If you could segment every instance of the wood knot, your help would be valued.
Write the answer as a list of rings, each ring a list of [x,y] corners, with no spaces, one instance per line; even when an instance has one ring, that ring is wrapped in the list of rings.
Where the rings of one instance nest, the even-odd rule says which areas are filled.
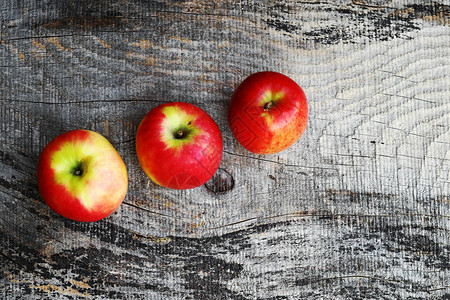
[[[234,179],[231,174],[227,171],[220,168],[219,168],[214,175],[205,185],[208,190],[215,194],[222,194],[227,192],[231,190],[234,186]]]

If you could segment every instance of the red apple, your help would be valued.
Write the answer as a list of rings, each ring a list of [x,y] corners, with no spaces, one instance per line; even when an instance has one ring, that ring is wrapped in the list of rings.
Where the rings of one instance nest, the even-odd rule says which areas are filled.
[[[117,209],[125,197],[128,184],[127,170],[121,157],[108,140],[96,132],[85,130],[73,130],[60,135],[51,141],[43,150],[40,156],[38,166],[38,184],[41,195],[50,208],[60,215],[73,220],[86,222],[95,221],[105,218]]]
[[[307,101],[304,93],[298,84],[288,77],[279,73],[266,71],[253,74],[244,80],[235,91],[231,99],[228,115],[228,120],[231,130],[240,144],[250,151],[257,154],[270,154],[279,152],[293,145],[300,137],[303,133],[307,124],[308,110]]]
[[[137,156],[144,171],[152,181],[162,186],[174,189],[188,189],[197,187],[208,181],[214,174],[218,168],[221,161],[223,146],[220,130],[212,118],[203,110],[192,104],[180,102],[173,102],[158,106],[150,111],[141,122],[137,130],[136,143]]]

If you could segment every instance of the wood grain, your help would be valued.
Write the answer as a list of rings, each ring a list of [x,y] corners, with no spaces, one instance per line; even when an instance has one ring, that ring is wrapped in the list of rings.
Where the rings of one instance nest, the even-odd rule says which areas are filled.
[[[70,0],[22,1],[0,1],[0,111],[2,116],[0,142],[0,297],[7,299],[344,299],[450,299],[450,80],[448,76],[450,61],[449,5],[444,1],[427,2],[408,1],[154,1]],[[53,213],[42,201],[36,184],[36,165],[41,149],[61,132],[77,128],[93,129],[107,137],[123,157],[129,171],[129,193],[120,209],[103,221],[87,224],[68,221]],[[141,169],[135,155],[134,138],[139,121],[152,108],[167,101],[185,101],[198,105],[212,116],[222,130],[225,152],[219,171],[204,187],[186,191],[169,190],[151,183]],[[307,131],[294,146],[279,154],[262,156],[249,153],[234,139],[226,121],[228,102],[235,88],[247,75],[260,70],[274,70],[290,76],[302,86],[308,98],[310,113]]]

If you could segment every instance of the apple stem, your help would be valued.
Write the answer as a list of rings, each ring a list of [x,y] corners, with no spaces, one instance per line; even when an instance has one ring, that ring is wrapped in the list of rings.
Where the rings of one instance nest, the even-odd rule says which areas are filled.
[[[268,101],[270,102],[266,102],[264,106],[264,111],[269,111],[269,109],[273,106],[274,102],[272,101]]]
[[[191,131],[192,130],[186,127],[182,127],[173,132],[173,137],[176,139],[184,139],[190,135]]]
[[[71,173],[76,176],[80,176],[81,177],[83,175],[84,171],[84,167],[82,162],[79,162],[75,168],[73,169],[72,169]]]

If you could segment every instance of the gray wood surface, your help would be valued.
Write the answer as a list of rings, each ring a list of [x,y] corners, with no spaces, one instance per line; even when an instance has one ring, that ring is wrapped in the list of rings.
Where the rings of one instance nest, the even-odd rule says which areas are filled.
[[[32,0],[4,0],[0,2],[0,298],[8,299],[445,299],[450,299],[450,34],[448,1],[379,0],[353,1],[256,1]],[[36,168],[40,150],[57,135],[75,128],[93,129],[107,137],[121,154],[129,171],[129,192],[122,206],[112,216],[95,223],[77,223],[59,217],[44,204],[37,187]],[[218,123],[224,138],[224,157],[217,175],[204,186],[188,191],[169,190],[152,184],[138,165],[133,139],[140,120],[151,108],[168,101],[187,101],[205,109]],[[310,112],[308,128],[297,144],[282,153],[264,156],[250,154],[237,143],[227,125],[227,107],[233,91],[245,77],[261,69],[282,72],[297,81],[307,94]]]

